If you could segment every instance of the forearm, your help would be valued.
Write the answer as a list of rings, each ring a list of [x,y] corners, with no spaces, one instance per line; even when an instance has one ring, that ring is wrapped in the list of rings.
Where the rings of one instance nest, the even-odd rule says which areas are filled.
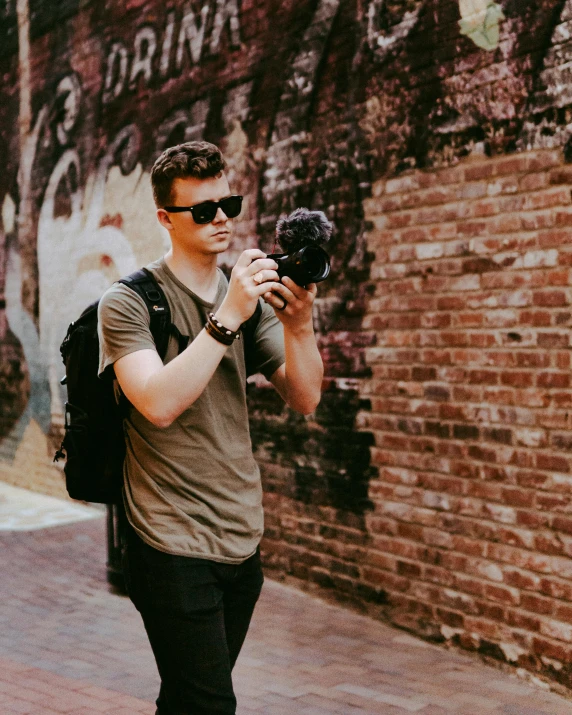
[[[228,347],[217,341],[203,329],[183,352],[148,377],[143,390],[142,399],[148,417],[156,424],[163,427],[169,426],[178,416],[192,405],[200,396],[212,377]]]
[[[143,349],[119,358],[115,363],[115,374],[124,393],[137,410],[158,427],[167,427],[198,399],[210,381],[228,347],[210,335],[204,328],[182,353],[164,366],[155,349]],[[280,287],[276,270],[277,264],[258,249],[248,249],[242,253],[233,270],[226,295],[214,316],[230,331],[236,331],[255,311],[257,302],[265,291]],[[259,275],[262,281],[254,280],[254,275]]]
[[[320,400],[323,375],[323,364],[317,345],[312,324],[310,320],[308,324],[294,331],[285,327],[284,331],[285,347],[285,372],[284,397],[289,406],[303,414],[309,414],[315,410]]]

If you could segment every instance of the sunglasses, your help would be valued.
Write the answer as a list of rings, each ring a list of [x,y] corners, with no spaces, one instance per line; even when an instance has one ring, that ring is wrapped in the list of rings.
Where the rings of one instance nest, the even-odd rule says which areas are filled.
[[[242,206],[243,197],[240,195],[233,195],[218,201],[207,201],[191,206],[165,206],[164,210],[170,213],[177,213],[189,211],[191,212],[194,222],[198,224],[207,224],[213,221],[217,213],[219,206],[228,218],[235,218],[240,214]]]

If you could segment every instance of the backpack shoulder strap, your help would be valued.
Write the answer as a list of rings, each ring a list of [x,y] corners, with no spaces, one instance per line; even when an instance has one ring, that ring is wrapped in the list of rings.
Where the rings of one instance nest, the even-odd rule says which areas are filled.
[[[142,268],[121,279],[118,282],[129,287],[144,300],[150,315],[150,329],[156,345],[158,353],[163,360],[167,351],[169,336],[172,330],[171,313],[167,299],[161,287],[156,280],[152,272],[146,268]]]
[[[171,321],[171,312],[166,296],[151,271],[146,268],[142,268],[117,281],[129,287],[143,299],[148,309],[150,317],[150,329],[156,344],[158,353],[163,360],[168,346],[169,335],[173,334],[179,342],[179,354],[188,346],[189,336],[182,335]],[[252,374],[254,368],[255,348],[255,335],[262,313],[260,299],[252,316],[242,324],[240,329],[243,335],[246,366],[248,375]]]
[[[255,368],[255,335],[262,313],[262,308],[260,298],[257,302],[255,311],[251,317],[241,325],[241,328],[244,344],[245,361],[247,376],[253,375]]]

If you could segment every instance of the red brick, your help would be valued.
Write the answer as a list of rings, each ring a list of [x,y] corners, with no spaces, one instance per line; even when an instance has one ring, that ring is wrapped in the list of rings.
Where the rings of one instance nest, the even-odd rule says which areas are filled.
[[[535,636],[532,641],[534,653],[557,661],[568,663],[572,661],[572,648],[560,642],[553,641],[539,636]]]
[[[507,624],[517,629],[526,631],[530,633],[540,633],[541,623],[540,618],[536,616],[521,610],[508,609],[506,619]]]
[[[501,384],[519,388],[530,387],[534,384],[535,375],[531,372],[517,371],[506,371],[501,373],[500,380]]]
[[[552,291],[538,291],[533,294],[533,301],[534,305],[552,307],[560,307],[568,304],[568,298],[565,292],[560,290],[554,290]]]
[[[536,455],[536,468],[564,472],[569,472],[570,470],[569,460],[565,457],[556,455],[550,455],[540,453]]]
[[[569,211],[557,211],[555,215],[555,222],[556,226],[572,226],[572,211],[568,210]]]
[[[464,171],[466,180],[469,181],[484,179],[488,178],[492,176],[494,172],[494,166],[491,161],[487,163],[485,163],[473,166],[467,166]]]
[[[549,172],[549,180],[551,184],[572,184],[572,172],[570,166],[563,166],[554,168]]]
[[[537,376],[537,386],[544,388],[566,388],[570,386],[570,376],[568,373],[548,372],[540,372]]]

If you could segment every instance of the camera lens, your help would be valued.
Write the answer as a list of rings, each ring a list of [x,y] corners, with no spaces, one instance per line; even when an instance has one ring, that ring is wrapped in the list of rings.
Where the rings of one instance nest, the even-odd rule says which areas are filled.
[[[318,282],[323,280],[329,275],[330,269],[329,257],[321,247],[309,246],[300,251],[300,261],[309,283]]]
[[[299,285],[303,286],[325,280],[328,276],[330,272],[330,259],[327,253],[319,246],[306,246],[291,254],[269,254],[268,257],[274,259],[278,265],[277,271],[280,278],[287,276],[291,278]]]

